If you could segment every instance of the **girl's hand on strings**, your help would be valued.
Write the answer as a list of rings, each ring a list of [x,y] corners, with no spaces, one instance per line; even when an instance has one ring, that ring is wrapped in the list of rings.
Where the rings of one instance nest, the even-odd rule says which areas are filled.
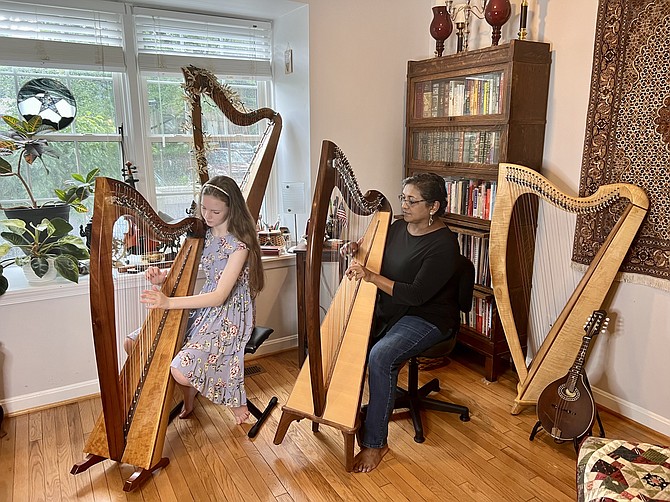
[[[371,278],[372,274],[370,271],[361,264],[358,261],[354,260],[345,273],[345,274],[349,280],[358,280],[362,279],[367,282],[369,282]]]
[[[161,285],[164,281],[167,275],[168,269],[160,269],[155,266],[149,266],[145,272],[145,276],[148,281],[152,284],[156,286]]]
[[[145,290],[141,293],[140,302],[146,305],[147,308],[152,309],[169,309],[169,298],[161,292],[157,286],[153,286],[151,290]]]

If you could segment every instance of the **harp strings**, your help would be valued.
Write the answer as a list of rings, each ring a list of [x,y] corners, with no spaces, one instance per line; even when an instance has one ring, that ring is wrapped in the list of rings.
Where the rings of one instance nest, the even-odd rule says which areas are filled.
[[[161,266],[164,257],[161,251],[161,243],[151,238],[152,230],[148,221],[137,214],[129,214],[127,208],[115,206],[115,222],[112,234],[112,274],[114,281],[114,305],[116,334],[116,351],[119,364],[119,378],[121,393],[119,405],[125,418],[125,433],[130,425],[134,408],[147,370],[150,363],[155,336],[158,331],[163,311],[147,309],[140,301],[141,292],[153,286],[146,278],[145,272],[149,265]],[[119,199],[132,199],[136,193],[131,187],[122,186],[117,193]],[[126,352],[126,336],[136,330],[140,330],[130,349],[130,353]]]
[[[512,182],[511,187],[516,202],[510,227],[514,229],[513,233],[519,252],[521,282],[532,286],[524,288],[517,294],[523,295],[523,304],[529,306],[527,319],[516,319],[515,324],[519,326],[527,326],[528,341],[527,364],[534,357],[578,283],[581,274],[571,267],[572,239],[576,222],[576,214],[562,209],[545,199],[534,194],[524,193],[524,187]],[[534,219],[537,212],[537,227],[535,231],[523,231],[524,226]],[[526,309],[519,309],[514,315],[519,315]]]
[[[331,194],[327,221],[326,225],[327,239],[324,245],[324,258],[321,269],[322,285],[320,306],[322,313],[322,350],[324,381],[327,388],[347,328],[351,317],[351,311],[361,280],[350,280],[343,275],[352,259],[349,255],[340,253],[340,249],[348,243],[357,242],[366,232],[372,220],[371,215],[360,215],[354,210],[360,199],[360,195],[353,195],[350,191],[351,180],[338,176],[336,186]],[[365,251],[361,250],[355,257],[364,265],[366,261]]]

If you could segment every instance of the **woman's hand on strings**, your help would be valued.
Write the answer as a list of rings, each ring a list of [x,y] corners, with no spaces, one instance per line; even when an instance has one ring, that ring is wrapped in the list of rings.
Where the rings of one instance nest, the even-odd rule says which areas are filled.
[[[341,246],[339,252],[342,257],[350,256],[354,256],[358,252],[359,246],[359,242],[349,241]]]
[[[145,290],[141,293],[140,302],[146,305],[147,308],[152,309],[169,309],[169,298],[161,292],[157,286],[153,286],[152,289]]]
[[[349,280],[358,280],[362,279],[369,283],[372,277],[372,273],[360,263],[358,261],[354,260],[345,273],[345,274]]]
[[[168,269],[160,269],[155,266],[149,266],[145,272],[145,276],[148,281],[152,284],[156,286],[161,285],[164,281],[168,273]]]

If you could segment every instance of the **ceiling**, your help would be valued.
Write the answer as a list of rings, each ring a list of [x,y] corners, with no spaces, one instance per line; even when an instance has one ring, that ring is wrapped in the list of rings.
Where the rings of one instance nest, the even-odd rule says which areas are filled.
[[[189,3],[182,0],[129,0],[127,3],[149,7],[160,7],[169,9],[201,13],[221,14],[266,20],[276,19],[304,5],[308,0],[201,0]]]

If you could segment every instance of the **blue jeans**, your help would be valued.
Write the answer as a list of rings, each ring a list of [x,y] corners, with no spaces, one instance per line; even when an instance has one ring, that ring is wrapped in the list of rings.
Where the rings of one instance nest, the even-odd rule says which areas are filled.
[[[445,340],[445,335],[436,327],[422,318],[414,316],[404,316],[387,331],[371,348],[368,355],[368,367],[369,399],[365,421],[362,425],[361,446],[372,448],[383,448],[387,442],[389,420],[393,410],[399,371],[405,362],[421,353],[437,343]]]

